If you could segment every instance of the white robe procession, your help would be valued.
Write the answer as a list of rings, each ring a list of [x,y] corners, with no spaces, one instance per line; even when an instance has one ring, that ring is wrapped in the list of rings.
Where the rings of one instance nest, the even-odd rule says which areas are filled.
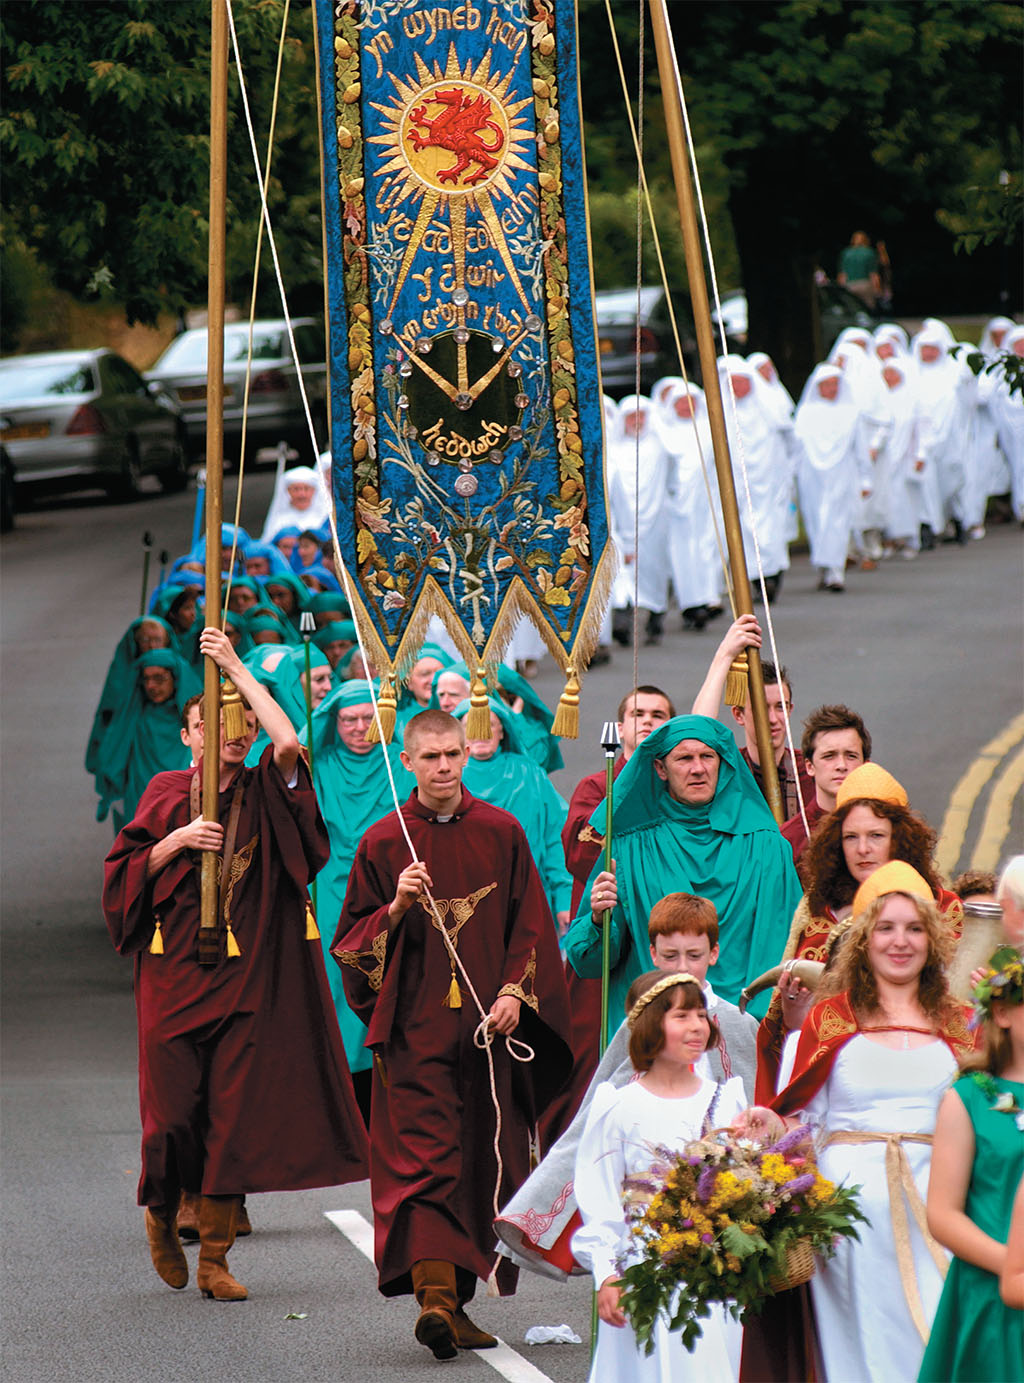
[[[621,609],[634,604],[651,612],[664,613],[667,604],[668,582],[668,512],[669,458],[654,427],[652,404],[645,396],[628,396],[619,403],[613,430],[608,435],[606,443],[610,525],[621,562],[612,589],[612,606]],[[638,418],[637,433],[627,431],[627,419]]]
[[[947,329],[936,323],[923,329],[914,338],[912,346],[916,367],[916,392],[922,421],[924,450],[929,464],[926,469],[924,484],[925,520],[937,536],[942,532],[948,519],[962,516],[962,494],[965,482],[964,451],[967,440],[968,413],[961,390],[963,365],[948,351],[953,339]],[[923,358],[927,347],[939,352],[936,359]]]
[[[870,486],[871,477],[858,444],[860,412],[853,399],[847,375],[837,365],[818,364],[805,386],[796,412],[795,431],[803,450],[798,477],[800,504],[809,541],[812,565],[821,569],[830,585],[842,586],[849,546],[859,520],[862,490]],[[837,382],[836,398],[830,400],[822,395],[818,386],[829,379]]]
[[[793,430],[795,407],[794,400],[780,378],[771,357],[766,352],[754,352],[747,357],[747,364],[755,370],[759,381],[757,388],[764,408],[778,425],[786,447],[791,469],[791,480],[786,519],[785,536],[788,545],[799,537],[799,520],[796,491],[796,474],[799,462],[799,446]]]
[[[718,361],[728,439],[734,473],[747,568],[752,580],[757,578],[757,558],[753,533],[755,529],[763,574],[768,578],[789,569],[787,520],[793,471],[783,428],[763,400],[761,387],[765,383],[753,368],[739,355],[726,355]],[[748,504],[744,473],[751,494]]]
[[[877,534],[886,528],[888,517],[888,477],[882,450],[885,411],[883,397],[885,391],[872,335],[865,330],[847,327],[838,337],[828,358],[829,362],[841,366],[848,381],[852,399],[858,410],[857,444],[861,470],[870,476],[869,495],[861,497],[855,531],[855,542],[865,547],[868,556],[880,556]],[[865,543],[863,534],[873,534]]]
[[[906,361],[894,358],[883,362],[883,381],[886,385],[886,395],[882,402],[887,422],[882,457],[888,481],[888,517],[885,532],[890,539],[902,543],[905,552],[918,552],[923,509],[922,490],[924,468],[927,464],[923,452],[920,420],[913,386],[914,370]],[[892,381],[885,379],[887,371]]]
[[[996,424],[1001,449],[1006,458],[1010,474],[1011,501],[1015,518],[1024,523],[1024,400],[1019,393],[1012,395],[1005,380],[1000,377],[990,403]],[[1017,327],[1004,337],[1003,348],[1024,356],[1024,327]]]
[[[330,511],[330,501],[327,488],[321,481],[320,474],[311,467],[299,466],[282,472],[277,479],[260,540],[270,543],[283,528],[296,527],[303,531],[318,529],[326,520]],[[296,508],[288,492],[288,486],[297,484],[312,486],[315,492],[308,507],[304,509]]]
[[[656,432],[671,461],[669,489],[668,558],[676,598],[681,611],[718,603],[721,589],[720,560],[715,535],[716,520],[721,531],[720,509],[717,521],[711,505],[719,509],[713,450],[704,392],[698,387],[671,378],[654,386],[654,417]]]

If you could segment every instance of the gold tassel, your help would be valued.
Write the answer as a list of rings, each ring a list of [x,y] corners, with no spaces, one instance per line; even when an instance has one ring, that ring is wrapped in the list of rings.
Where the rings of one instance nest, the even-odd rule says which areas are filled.
[[[240,958],[241,953],[230,923],[228,923],[226,929],[226,955],[228,959]]]
[[[574,666],[569,664],[565,687],[557,707],[550,734],[557,736],[576,739],[579,734],[579,717],[580,683]]]
[[[221,688],[221,702],[224,738],[228,741],[244,738],[248,732],[246,714],[241,697],[231,680],[225,680]]]
[[[497,1268],[501,1258],[496,1258],[491,1270],[488,1276],[486,1286],[486,1297],[500,1298],[500,1291],[497,1280]]]
[[[490,711],[485,680],[486,674],[485,668],[479,663],[471,683],[470,700],[470,707],[464,723],[467,740],[486,740],[490,738],[491,732]]]
[[[381,687],[377,702],[380,725],[379,732],[376,717],[371,723],[364,736],[366,743],[378,743],[382,738],[384,743],[390,743],[393,737],[396,721],[397,704],[393,672],[384,672],[381,677]]]
[[[460,1009],[462,1005],[462,997],[454,971],[453,970],[449,991],[446,997],[443,1001],[442,1005],[451,1009]]]
[[[745,649],[734,659],[727,675],[724,693],[724,701],[728,706],[745,707],[747,700],[748,678],[748,661]]]
[[[149,953],[153,955],[164,955],[164,949],[162,935],[161,922],[159,918],[155,918],[155,930],[149,948]]]
[[[307,900],[305,917],[306,921],[306,934],[305,939],[308,941],[319,940],[320,936],[314,912],[309,902]]]

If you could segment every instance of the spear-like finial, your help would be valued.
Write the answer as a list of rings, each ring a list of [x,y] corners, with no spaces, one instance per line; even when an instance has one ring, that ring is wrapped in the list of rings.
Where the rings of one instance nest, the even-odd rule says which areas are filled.
[[[153,534],[147,529],[142,536],[142,543],[144,552],[142,582],[139,613],[140,617],[145,614],[151,553],[153,545]]]

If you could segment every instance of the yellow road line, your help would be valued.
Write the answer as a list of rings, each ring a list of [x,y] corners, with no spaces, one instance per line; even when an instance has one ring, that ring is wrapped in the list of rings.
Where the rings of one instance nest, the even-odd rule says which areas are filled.
[[[1020,749],[1010,762],[994,786],[982,823],[980,835],[972,859],[972,868],[977,870],[992,871],[997,867],[1005,840],[1009,832],[1013,807],[1024,784],[1024,749]]]
[[[961,778],[951,794],[942,825],[935,855],[936,866],[942,874],[952,877],[956,872],[973,808],[982,790],[1008,752],[1024,737],[1024,712],[1009,722],[1005,728],[983,748]]]

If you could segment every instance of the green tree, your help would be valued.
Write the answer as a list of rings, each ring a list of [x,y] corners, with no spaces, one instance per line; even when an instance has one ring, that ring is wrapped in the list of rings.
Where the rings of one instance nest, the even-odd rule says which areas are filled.
[[[0,148],[5,170],[2,193],[6,234],[33,249],[58,286],[81,298],[100,293],[122,303],[130,320],[153,322],[160,311],[178,311],[206,300],[208,219],[210,6],[208,0],[96,0],[86,5],[55,0],[7,0],[2,35],[3,78]],[[277,144],[269,199],[290,282],[307,285],[321,274],[317,133],[310,10],[295,5],[286,48]],[[227,196],[229,293],[247,301],[259,214],[258,190],[231,62],[228,141],[229,181]],[[235,5],[236,23],[261,157],[264,149],[283,0],[243,0]],[[264,310],[277,311],[277,290],[268,279],[261,296]]]

